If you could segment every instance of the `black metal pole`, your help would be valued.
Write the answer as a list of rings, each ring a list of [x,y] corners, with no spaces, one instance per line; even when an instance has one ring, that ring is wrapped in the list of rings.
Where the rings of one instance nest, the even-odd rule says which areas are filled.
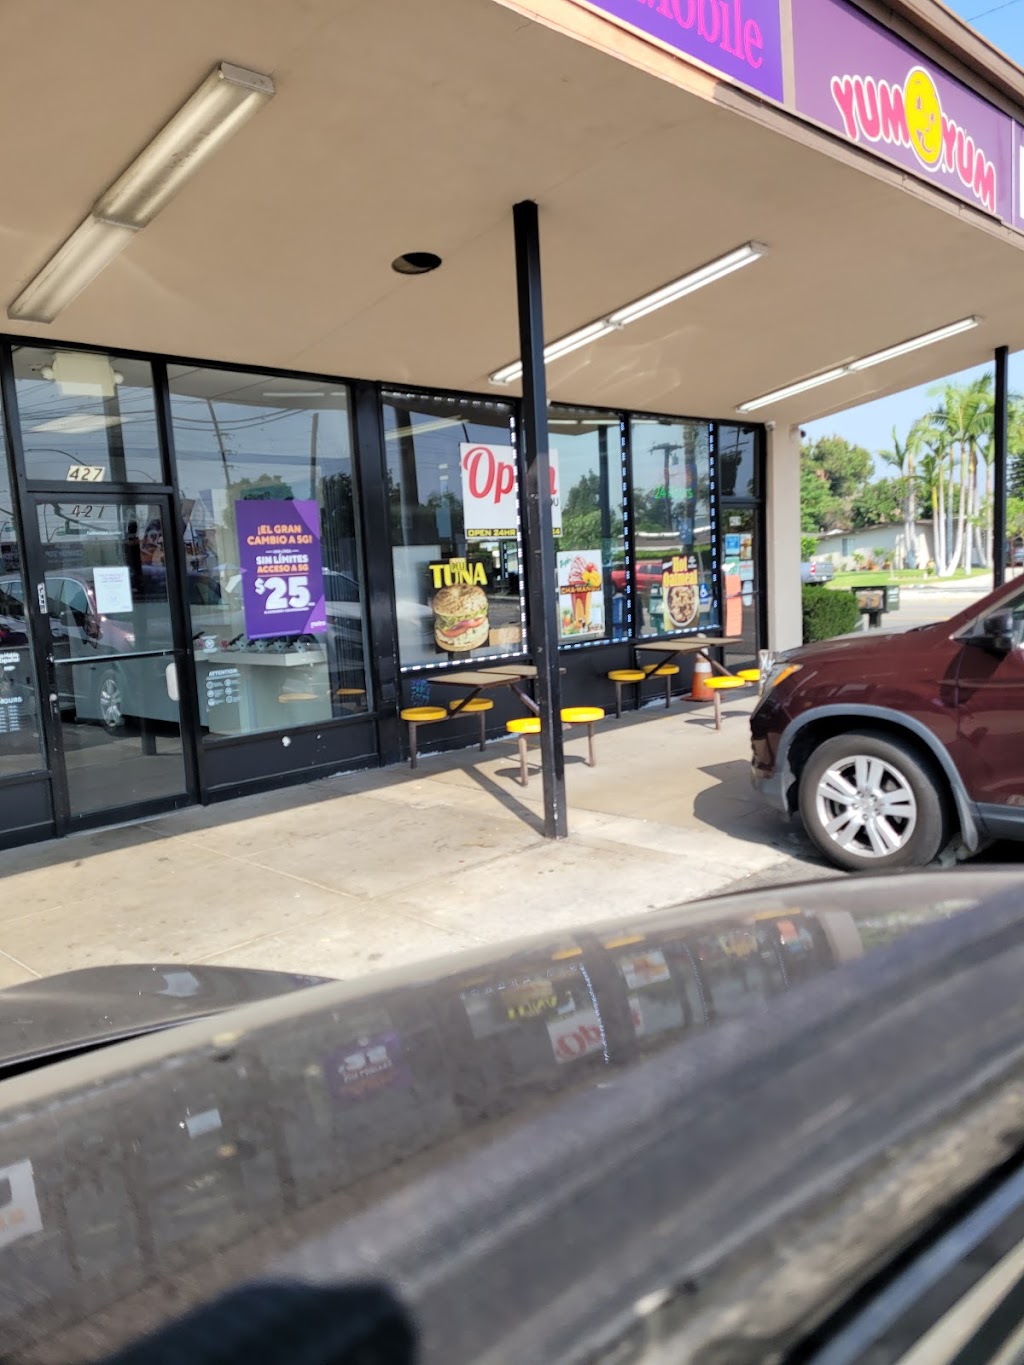
[[[1006,525],[1008,470],[1008,347],[1002,346],[995,350],[994,432],[992,549],[993,553],[993,587],[1004,584],[1007,556],[1007,529]]]
[[[517,286],[518,315],[523,381],[521,438],[525,473],[525,547],[528,593],[528,645],[537,669],[536,696],[541,722],[541,747],[545,838],[566,838],[568,833],[564,775],[558,647],[558,605],[550,490],[550,470],[538,210],[534,201],[522,201],[513,207]]]

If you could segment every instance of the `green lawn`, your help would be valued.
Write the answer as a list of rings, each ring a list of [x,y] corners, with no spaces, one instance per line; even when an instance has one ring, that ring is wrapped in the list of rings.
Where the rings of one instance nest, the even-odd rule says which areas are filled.
[[[828,585],[839,588],[884,586],[891,583],[910,584],[925,582],[935,583],[967,578],[984,578],[991,575],[991,569],[983,569],[973,570],[969,575],[959,568],[949,579],[941,579],[935,574],[928,575],[922,570],[867,570],[836,574]]]

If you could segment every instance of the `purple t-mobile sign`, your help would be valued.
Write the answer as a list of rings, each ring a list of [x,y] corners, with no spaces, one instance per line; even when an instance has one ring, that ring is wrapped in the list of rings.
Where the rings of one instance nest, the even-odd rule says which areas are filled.
[[[845,139],[889,160],[1007,222],[1014,222],[1012,143],[1012,120],[880,25],[842,0],[792,0],[796,108],[798,113],[837,131]]]
[[[1019,230],[1024,232],[1024,126],[1014,123],[1014,150],[1013,154],[1014,180],[1012,215],[1013,226]]]
[[[280,636],[326,633],[327,627],[323,580],[319,508],[314,500],[243,500],[235,503],[245,625],[247,635],[254,639]]]
[[[584,5],[686,57],[693,58],[731,80],[754,89],[776,101],[783,101],[780,0],[577,0]]]

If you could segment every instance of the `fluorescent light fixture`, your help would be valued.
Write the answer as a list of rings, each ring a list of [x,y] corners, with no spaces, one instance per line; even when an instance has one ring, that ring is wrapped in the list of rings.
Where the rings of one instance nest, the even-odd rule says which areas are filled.
[[[194,172],[275,94],[271,78],[223,61],[212,71],[194,93],[95,204],[92,216],[137,229],[147,226],[183,186]]]
[[[90,217],[77,228],[8,309],[8,317],[15,320],[49,323],[100,273],[119,255],[134,237],[134,229],[102,222]]]
[[[857,372],[885,362],[976,328],[979,324],[981,318],[972,316],[870,355],[851,362],[846,368],[852,372]]]
[[[608,321],[615,326],[627,325],[683,297],[715,282],[763,257],[768,249],[764,244],[751,242],[608,315]]]
[[[855,360],[845,365],[806,379],[738,405],[736,410],[741,413],[748,413],[801,393],[832,382],[976,328],[982,320],[979,316],[972,316]]]
[[[555,341],[544,349],[544,360],[546,364],[592,342],[617,329],[607,321],[602,320],[586,326]],[[497,371],[490,376],[491,382],[498,384],[510,383],[521,377],[523,370],[522,363],[517,361]]]
[[[129,244],[135,232],[146,226],[218,147],[275,94],[271,78],[222,61],[178,111],[94,205],[91,212],[8,308],[8,318],[49,324]]]
[[[385,432],[385,441],[394,440],[410,436],[419,436],[442,430],[449,430],[455,427],[460,427],[464,425],[463,419],[455,419],[443,418],[416,424],[408,425]]]
[[[45,432],[67,434],[84,434],[118,426],[121,420],[119,416],[103,416],[98,414],[76,413],[46,421],[29,428],[34,432]]]
[[[813,377],[790,385],[739,405],[736,411],[749,412],[798,394],[835,381],[845,376],[848,372],[846,368],[836,368]]]
[[[546,363],[565,355],[645,316],[752,263],[767,254],[768,248],[763,243],[751,242],[687,274],[577,330],[549,344],[544,350],[544,359]],[[500,368],[489,376],[490,382],[501,385],[512,383],[522,377],[522,362],[518,361]]]

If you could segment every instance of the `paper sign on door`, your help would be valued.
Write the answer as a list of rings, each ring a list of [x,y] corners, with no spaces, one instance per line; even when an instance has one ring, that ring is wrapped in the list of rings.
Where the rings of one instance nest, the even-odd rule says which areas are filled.
[[[132,613],[133,607],[129,567],[123,566],[103,566],[94,568],[94,588],[97,611],[102,615],[118,613]]]

